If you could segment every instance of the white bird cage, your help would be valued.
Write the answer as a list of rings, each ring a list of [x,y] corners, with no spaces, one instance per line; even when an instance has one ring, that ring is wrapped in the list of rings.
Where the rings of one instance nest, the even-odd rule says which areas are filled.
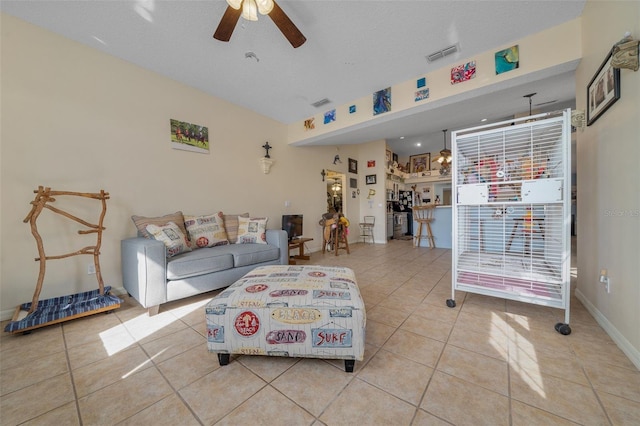
[[[562,334],[570,334],[569,319],[570,284],[570,170],[571,110],[567,110],[554,113],[543,114],[452,132],[453,177],[451,182],[457,194],[453,203],[452,298],[446,301],[449,307],[454,307],[456,290],[565,309],[565,322],[556,324],[555,329]]]

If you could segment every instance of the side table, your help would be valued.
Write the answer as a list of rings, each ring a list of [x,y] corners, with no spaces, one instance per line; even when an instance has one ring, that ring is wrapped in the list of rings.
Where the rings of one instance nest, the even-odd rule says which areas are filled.
[[[309,260],[310,258],[309,256],[304,254],[304,245],[305,243],[313,240],[313,238],[308,238],[298,237],[300,238],[295,238],[290,241],[288,245],[289,264],[295,265],[296,263],[295,259],[304,260]],[[291,249],[299,249],[299,254],[291,256]]]

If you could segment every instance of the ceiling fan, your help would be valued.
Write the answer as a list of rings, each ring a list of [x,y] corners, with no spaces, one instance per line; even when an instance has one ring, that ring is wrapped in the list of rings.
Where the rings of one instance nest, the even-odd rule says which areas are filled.
[[[227,0],[228,6],[213,36],[217,40],[228,42],[241,15],[245,20],[257,21],[257,12],[263,15],[268,15],[295,49],[305,43],[306,39],[296,26],[274,0]]]

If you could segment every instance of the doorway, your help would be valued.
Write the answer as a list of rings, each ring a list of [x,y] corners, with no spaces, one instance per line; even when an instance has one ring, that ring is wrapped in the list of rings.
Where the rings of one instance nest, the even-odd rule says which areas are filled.
[[[344,210],[345,206],[344,190],[346,177],[343,173],[327,170],[326,187],[326,194],[327,206],[326,211],[330,213],[335,213],[337,212],[345,214]]]

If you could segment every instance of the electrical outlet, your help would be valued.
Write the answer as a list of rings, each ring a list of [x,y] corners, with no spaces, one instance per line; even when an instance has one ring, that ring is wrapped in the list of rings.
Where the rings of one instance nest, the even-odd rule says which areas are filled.
[[[610,278],[608,275],[608,270],[606,269],[601,269],[599,278],[599,282],[605,284],[605,288],[607,293],[610,293]]]
[[[87,272],[89,275],[94,274],[96,273],[95,264],[93,263],[89,263],[87,268],[88,272]]]

